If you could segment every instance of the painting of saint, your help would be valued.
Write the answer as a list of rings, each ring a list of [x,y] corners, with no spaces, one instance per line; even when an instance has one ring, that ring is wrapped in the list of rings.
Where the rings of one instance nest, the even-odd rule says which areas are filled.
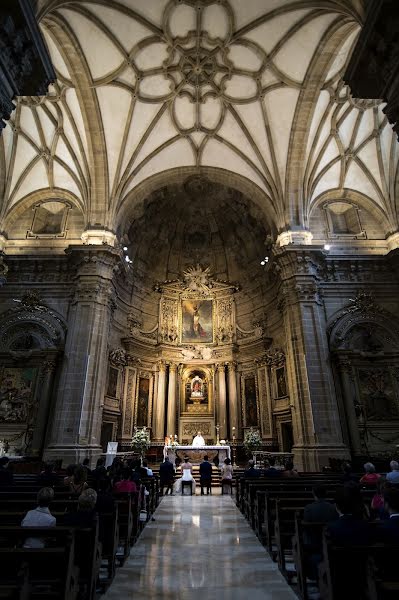
[[[249,427],[258,426],[258,416],[257,405],[256,390],[255,377],[249,377],[245,379],[244,394],[245,392],[245,426]]]
[[[276,373],[277,393],[277,398],[287,396],[287,391],[285,373],[285,368],[284,366],[276,369]]]
[[[37,372],[37,368],[4,368],[0,377],[0,421],[11,422],[24,422],[27,420],[29,411],[32,404]]]
[[[182,343],[213,343],[213,325],[212,300],[182,300]]]
[[[118,373],[118,369],[111,367],[109,369],[108,377],[107,396],[114,398],[118,397],[117,396]]]
[[[138,392],[137,407],[137,426],[140,427],[148,426],[149,395],[150,385],[150,381],[148,378],[140,377],[139,380]]]

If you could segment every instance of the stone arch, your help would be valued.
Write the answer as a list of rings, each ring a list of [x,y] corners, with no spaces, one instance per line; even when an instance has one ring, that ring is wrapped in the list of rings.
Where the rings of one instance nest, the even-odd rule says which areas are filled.
[[[307,228],[310,228],[310,219],[315,210],[325,203],[330,201],[343,202],[352,202],[368,211],[378,223],[380,223],[386,235],[388,235],[392,230],[392,225],[389,219],[389,216],[381,206],[368,196],[355,190],[347,188],[341,189],[333,189],[321,194],[309,205],[305,215],[305,224]]]
[[[36,190],[29,194],[17,202],[9,211],[3,222],[2,231],[6,236],[7,234],[17,220],[21,217],[24,212],[36,203],[52,199],[60,200],[64,200],[70,203],[81,211],[86,222],[87,217],[85,213],[84,207],[80,199],[74,194],[68,190],[60,188],[42,188],[44,189]]]
[[[265,215],[273,230],[277,230],[277,215],[270,199],[257,185],[248,179],[236,173],[218,168],[208,167],[183,167],[172,169],[158,173],[148,178],[141,183],[122,199],[115,208],[114,221],[114,231],[117,231],[122,223],[129,222],[134,210],[139,203],[144,201],[148,195],[167,184],[180,183],[193,175],[204,176],[212,182],[220,184],[236,189],[252,200],[261,210]]]
[[[43,306],[42,310],[39,308],[32,310],[25,308],[12,309],[5,312],[0,315],[0,352],[20,352],[43,351],[49,350],[54,351],[61,351],[65,345],[66,327],[64,319],[55,311]]]
[[[353,343],[358,335],[361,328],[375,335],[376,339],[380,341],[383,346],[391,347],[393,351],[399,352],[399,329],[397,325],[397,320],[394,315],[378,307],[377,305],[370,305],[369,310],[365,305],[362,309],[361,300],[362,295],[367,301],[371,298],[366,294],[358,295],[354,300],[352,306],[341,310],[331,319],[328,327],[330,350],[334,352],[341,351],[363,351]],[[385,349],[383,348],[374,348],[370,345],[369,352],[375,353]],[[361,305],[358,309],[356,306],[356,302]]]
[[[291,134],[287,163],[286,186],[286,228],[304,227],[307,200],[304,196],[304,174],[306,166],[305,158],[311,124],[316,107],[317,99],[331,65],[338,50],[356,26],[352,15],[341,15],[329,28],[320,43],[309,66],[296,107]]]

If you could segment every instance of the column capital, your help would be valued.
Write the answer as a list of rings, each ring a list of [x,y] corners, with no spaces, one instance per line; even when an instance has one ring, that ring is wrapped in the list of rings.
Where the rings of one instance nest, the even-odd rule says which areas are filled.
[[[168,363],[169,367],[169,371],[172,372],[176,372],[178,368],[178,365],[176,363],[170,362]]]
[[[226,367],[225,363],[220,363],[216,365],[216,368],[218,373],[223,373],[221,372],[225,373],[225,365]]]
[[[229,372],[235,372],[237,369],[237,362],[235,361],[230,361],[232,362],[228,362],[227,367]]]
[[[159,373],[160,372],[166,372],[166,367],[167,365],[165,360],[159,360],[157,364]]]

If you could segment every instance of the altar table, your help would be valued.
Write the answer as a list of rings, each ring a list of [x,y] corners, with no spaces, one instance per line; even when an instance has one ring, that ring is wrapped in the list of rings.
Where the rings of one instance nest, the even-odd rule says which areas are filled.
[[[169,460],[174,464],[177,457],[183,461],[184,457],[189,457],[191,464],[198,464],[202,462],[205,455],[207,455],[210,462],[212,462],[217,455],[220,463],[231,456],[230,446],[226,445],[218,445],[195,447],[191,445],[179,446],[164,446],[164,457],[168,456]]]

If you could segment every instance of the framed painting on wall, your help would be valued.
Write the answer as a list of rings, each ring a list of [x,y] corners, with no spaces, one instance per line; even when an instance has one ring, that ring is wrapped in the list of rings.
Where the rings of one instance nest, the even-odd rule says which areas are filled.
[[[182,300],[181,311],[181,342],[190,344],[205,343],[212,343],[214,338],[213,323],[213,300]]]
[[[148,425],[149,404],[150,386],[150,378],[140,377],[138,386],[137,407],[137,416],[136,425],[139,427],[147,427]]]
[[[255,377],[247,377],[244,381],[244,387],[245,409],[244,415],[245,417],[245,427],[253,427],[258,425],[258,414],[257,401],[256,384]]]
[[[113,398],[117,398],[118,384],[118,380],[119,370],[113,367],[109,367],[108,378],[107,392],[106,395],[111,397]]]
[[[27,421],[32,403],[34,399],[35,384],[37,375],[37,368],[33,367],[4,367],[0,373],[0,422],[15,423],[22,423]]]

